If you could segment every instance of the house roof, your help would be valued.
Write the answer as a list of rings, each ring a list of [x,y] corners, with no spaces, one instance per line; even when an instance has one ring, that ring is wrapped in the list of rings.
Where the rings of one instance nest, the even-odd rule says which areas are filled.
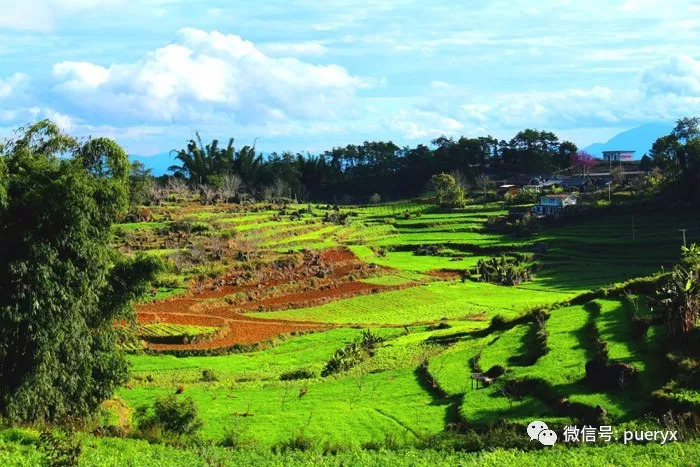
[[[586,180],[582,178],[569,178],[571,179],[566,179],[561,182],[562,187],[563,186],[582,186],[586,184]]]
[[[551,186],[556,185],[562,183],[562,180],[556,179],[551,179],[553,180],[548,180],[543,182],[542,185],[545,186]]]
[[[548,194],[542,196],[543,198],[562,199],[568,198],[569,197],[574,195],[568,194]]]

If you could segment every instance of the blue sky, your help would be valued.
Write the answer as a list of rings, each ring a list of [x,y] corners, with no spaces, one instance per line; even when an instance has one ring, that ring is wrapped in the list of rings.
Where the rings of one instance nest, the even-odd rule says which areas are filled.
[[[179,147],[198,129],[206,139],[235,137],[241,145],[255,141],[262,151],[318,151],[337,145],[379,139],[414,145],[442,134],[510,138],[517,130],[528,127],[550,130],[580,146],[607,139],[620,131],[646,122],[669,121],[683,116],[700,114],[700,1],[629,0],[625,1],[387,1],[368,3],[344,1],[68,0],[0,0],[0,135],[9,135],[13,128],[38,118],[51,117],[72,134],[113,137],[132,153],[151,154]]]

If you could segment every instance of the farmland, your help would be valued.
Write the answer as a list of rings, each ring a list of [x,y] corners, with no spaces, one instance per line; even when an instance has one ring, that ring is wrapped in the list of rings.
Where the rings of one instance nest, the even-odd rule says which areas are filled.
[[[389,446],[416,447],[430,439],[472,431],[487,440],[495,426],[521,434],[529,421],[539,418],[560,432],[564,425],[591,420],[588,415],[602,407],[607,422],[617,428],[654,425],[651,395],[669,383],[660,346],[663,330],[654,325],[640,338],[632,338],[630,306],[641,316],[650,312],[644,295],[599,294],[591,299],[581,299],[585,294],[671,267],[679,259],[678,225],[688,226],[689,241],[700,240],[700,220],[679,214],[652,214],[636,218],[633,240],[629,218],[609,217],[549,228],[535,236],[519,237],[489,230],[489,219],[506,214],[500,203],[474,204],[453,213],[437,213],[431,205],[418,202],[337,208],[329,205],[201,205],[188,199],[152,207],[152,221],[113,226],[115,246],[127,255],[148,254],[165,260],[169,266],[157,279],[151,293],[135,306],[137,344],[125,345],[132,373],[129,383],[117,391],[116,400],[131,412],[169,394],[195,403],[203,423],[200,437],[212,443],[232,442],[250,449],[276,449],[297,438],[316,446],[337,446],[349,449]],[[607,347],[609,360],[633,365],[639,372],[634,383],[622,392],[590,387],[584,380],[586,363],[594,353],[589,333],[594,332]],[[470,279],[479,261],[501,255],[525,255],[535,271],[532,279],[511,287]],[[537,382],[547,394],[508,390],[500,383],[474,391],[469,373],[501,367],[506,371],[501,380]],[[326,368],[340,350],[362,342],[367,331],[378,341],[342,370],[328,373]],[[674,400],[698,401],[697,389],[678,387],[664,394]],[[535,242],[547,244],[547,254],[530,254]],[[546,454],[512,454],[532,463]],[[538,339],[539,327],[547,327],[546,350]],[[99,443],[91,455],[96,456],[109,445]],[[521,446],[500,442],[493,442],[504,447]],[[600,313],[592,318],[591,306]]]
[[[304,463],[317,454],[319,463],[333,465],[353,461],[395,465],[428,462],[439,464],[555,463],[567,458],[576,465],[589,455],[600,463],[630,463],[632,454],[623,446],[588,447],[571,445],[548,451],[527,439],[525,427],[533,420],[542,420],[561,436],[566,425],[612,425],[616,431],[684,426],[679,414],[698,411],[700,396],[690,377],[676,380],[670,365],[688,369],[693,355],[667,354],[664,349],[665,329],[654,319],[647,284],[659,279],[658,272],[673,267],[680,258],[679,226],[685,227],[688,242],[700,241],[700,219],[680,212],[636,214],[633,231],[630,216],[605,216],[547,227],[532,235],[518,235],[493,229],[494,221],[509,214],[503,203],[477,201],[446,213],[423,201],[354,206],[244,203],[203,204],[191,194],[141,209],[147,220],[112,225],[112,246],[129,258],[154,258],[163,265],[147,291],[134,305],[134,320],[118,320],[120,347],[130,367],[130,377],[102,407],[97,437],[83,433],[81,462],[90,465],[143,450],[143,462],[174,464],[174,444],[183,456],[261,463],[261,453],[275,453],[268,463]],[[143,429],[143,414],[162,401],[192,404],[200,421],[195,435],[173,437]],[[655,445],[629,447],[640,464],[693,458],[698,449],[691,430],[682,432],[686,443],[661,450]],[[30,430],[0,432],[0,459],[21,463],[38,434]],[[587,362],[597,359],[635,372],[605,388],[588,382]],[[485,264],[515,264],[531,272],[516,282],[482,281]],[[471,373],[489,374],[489,384],[476,385]],[[127,439],[101,438],[105,429]],[[209,446],[206,453],[192,451],[192,445]],[[637,326],[644,318],[650,322],[640,335]]]

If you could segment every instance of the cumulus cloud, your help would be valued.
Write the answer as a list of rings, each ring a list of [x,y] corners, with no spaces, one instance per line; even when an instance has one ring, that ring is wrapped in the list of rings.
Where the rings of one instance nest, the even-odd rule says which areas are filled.
[[[92,118],[102,118],[106,120],[135,119],[146,121],[162,121],[195,120],[217,112],[229,114],[235,121],[284,120],[288,118],[315,119],[333,119],[348,111],[357,90],[372,85],[370,81],[350,74],[338,65],[314,65],[291,57],[275,58],[265,54],[252,43],[238,36],[187,28],[180,31],[179,40],[149,53],[139,61],[131,63],[116,63],[106,67],[90,63],[67,61],[56,64],[53,68],[53,75],[57,81],[55,88],[56,94],[66,96],[77,107],[76,111],[89,113]]]
[[[646,95],[670,94],[679,96],[696,97],[700,97],[700,61],[688,56],[683,55],[679,55],[666,62],[653,67],[648,70],[642,75],[641,86]]]
[[[320,42],[316,41],[308,41],[304,42],[271,42],[263,44],[259,47],[261,51],[272,56],[320,56],[325,54],[328,52],[328,48]]]
[[[670,120],[700,112],[700,61],[687,56],[677,56],[652,66],[640,73],[637,88],[617,89],[605,86],[598,86],[550,91],[513,92],[485,95],[475,94],[455,85],[440,81],[431,83],[427,98],[418,103],[413,110],[402,110],[396,114],[394,121],[407,135],[423,136],[432,133],[427,128],[445,128],[445,134],[453,134],[462,128],[434,124],[440,119],[457,122],[468,128],[488,128],[496,131],[504,129],[514,130],[530,127],[557,129],[575,128],[616,127],[632,125],[647,121]],[[432,121],[426,120],[425,116],[433,116]]]

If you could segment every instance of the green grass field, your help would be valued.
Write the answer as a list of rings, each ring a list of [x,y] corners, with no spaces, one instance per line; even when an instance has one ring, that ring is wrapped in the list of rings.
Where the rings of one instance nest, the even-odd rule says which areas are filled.
[[[330,300],[319,305],[248,313],[253,318],[327,323],[329,330],[271,339],[257,350],[225,355],[180,356],[132,352],[127,356],[133,373],[130,382],[116,393],[132,410],[178,390],[178,399],[194,399],[203,422],[199,436],[207,442],[220,443],[232,429],[252,448],[235,452],[212,446],[206,454],[225,463],[288,464],[314,462],[325,465],[369,464],[384,465],[511,465],[613,465],[684,464],[697,458],[698,444],[561,448],[529,453],[499,450],[462,454],[424,450],[368,452],[352,449],[391,442],[414,447],[457,426],[483,431],[506,421],[522,432],[530,420],[539,419],[558,426],[577,422],[537,395],[511,397],[501,384],[473,390],[470,373],[500,365],[507,369],[502,379],[530,378],[544,381],[560,396],[589,408],[604,407],[615,427],[648,422],[649,394],[669,381],[663,376],[662,327],[653,325],[641,340],[632,339],[627,305],[621,299],[598,299],[602,311],[595,324],[601,339],[607,344],[610,360],[633,364],[640,372],[633,390],[618,392],[595,391],[583,381],[591,347],[585,332],[591,316],[586,306],[567,303],[584,292],[653,273],[678,261],[679,254],[678,226],[688,226],[689,240],[699,240],[700,222],[691,215],[650,213],[636,218],[633,239],[630,217],[607,217],[550,229],[530,238],[489,232],[488,218],[508,213],[501,203],[473,205],[454,213],[438,213],[421,202],[345,207],[336,212],[353,214],[343,223],[323,222],[324,216],[335,211],[320,206],[294,205],[280,212],[269,207],[260,212],[191,206],[180,216],[177,205],[167,205],[168,220],[153,222],[121,225],[123,250],[136,243],[137,249],[173,261],[192,244],[171,244],[158,237],[157,231],[181,219],[208,225],[207,229],[191,235],[189,242],[209,242],[218,235],[243,249],[260,252],[249,264],[231,257],[171,268],[161,276],[162,285],[149,300],[171,297],[184,292],[188,279],[230,271],[259,271],[290,251],[347,247],[360,261],[377,266],[371,275],[356,280],[392,290]],[[547,254],[534,257],[534,279],[512,287],[446,277],[445,271],[473,271],[478,261],[503,253],[530,252],[535,241],[547,244]],[[132,441],[86,439],[85,465],[94,465],[105,459],[120,459],[119,449],[143,451],[143,463],[176,464],[171,448]],[[385,339],[349,369],[322,378],[321,373],[335,352],[360,339],[365,328]],[[537,326],[527,321],[505,330],[490,330],[489,323],[496,316],[511,320],[542,306],[550,310],[546,323],[548,352],[531,360]],[[301,434],[314,440],[316,447],[338,444],[348,448],[335,458],[301,452],[255,457]],[[140,334],[171,335],[206,333],[210,330],[149,325],[140,327]],[[25,450],[23,443],[7,441],[0,445],[0,458],[12,459]],[[679,387],[671,397],[700,404],[697,390]],[[204,454],[186,450],[178,452],[196,466]],[[440,255],[415,255],[416,248],[437,247]],[[642,296],[640,314],[650,312]],[[300,380],[286,377],[294,372],[304,373]],[[301,209],[300,218],[288,215]]]

